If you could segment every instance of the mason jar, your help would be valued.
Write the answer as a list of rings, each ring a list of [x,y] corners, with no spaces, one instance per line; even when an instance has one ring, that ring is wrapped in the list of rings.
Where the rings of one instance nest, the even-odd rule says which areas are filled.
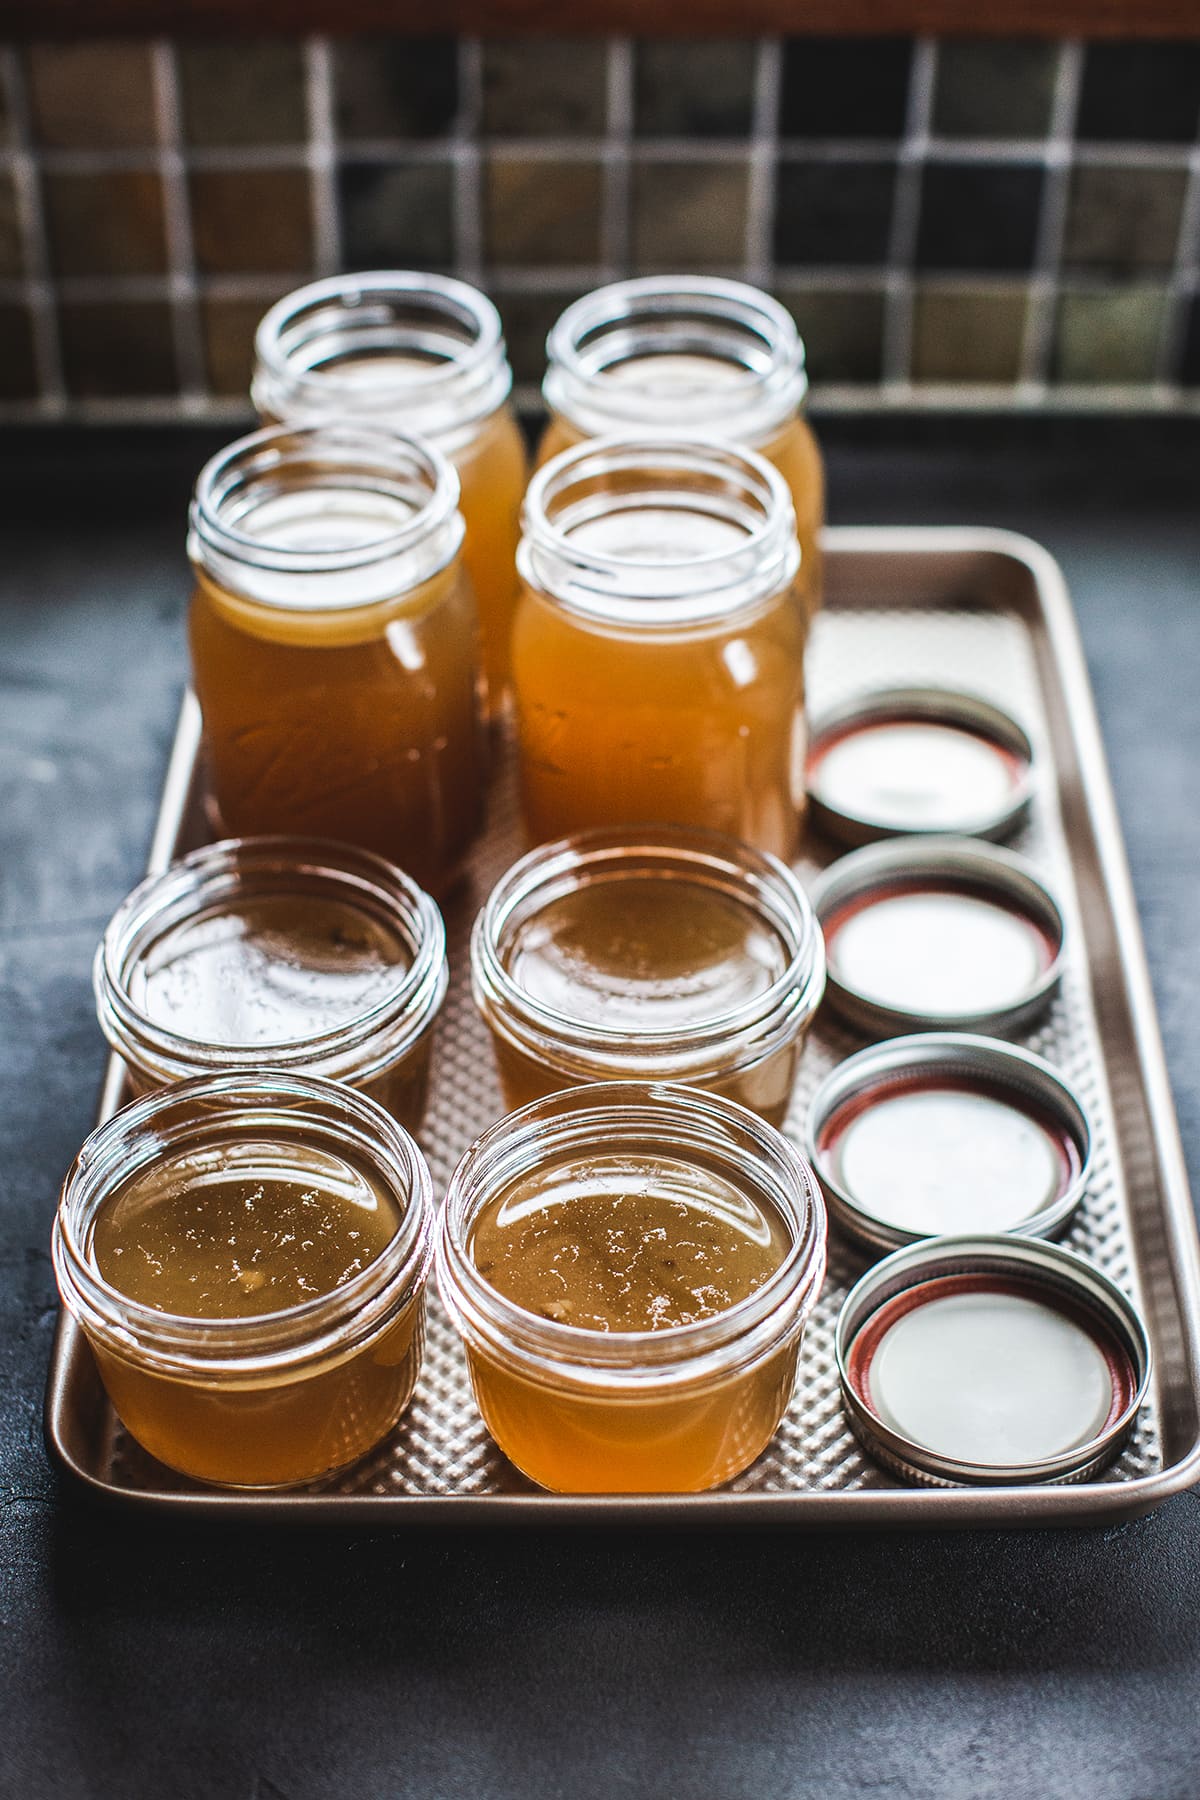
[[[792,494],[802,555],[798,589],[808,616],[819,608],[821,592],[820,533],[824,518],[824,473],[819,447],[802,413],[807,387],[804,346],[790,313],[770,295],[744,283],[709,277],[658,276],[618,282],[593,291],[567,308],[549,333],[543,393],[550,418],[539,450],[542,462],[583,438],[637,432],[725,437],[755,449],[780,469]]]
[[[267,1489],[311,1480],[348,1465],[378,1445],[411,1400],[422,1358],[426,1282],[432,1253],[435,1218],[429,1172],[414,1142],[381,1107],[346,1087],[310,1077],[242,1072],[187,1081],[135,1101],[91,1133],[66,1177],[53,1231],[53,1261],[61,1297],[92,1349],[111,1403],[131,1435],[158,1460],[192,1478],[227,1486]],[[293,1225],[298,1208],[306,1208],[304,1241]]]
[[[256,333],[252,398],[263,421],[291,426],[336,421],[383,425],[413,433],[435,444],[458,470],[466,532],[464,554],[479,606],[488,694],[498,709],[508,688],[509,640],[516,596],[515,557],[520,507],[527,471],[524,443],[510,403],[512,380],[499,316],[490,299],[461,281],[425,272],[382,271],[339,275],[310,284],[281,299],[266,313]]]
[[[434,1028],[448,985],[444,924],[437,905],[415,882],[380,857],[333,842],[280,837],[231,840],[203,847],[139,884],[117,909],[95,954],[93,981],[99,1022],[138,1095],[189,1077],[252,1066],[261,1071],[309,1073],[343,1081],[381,1103],[408,1131],[417,1132],[425,1112]]]
[[[705,1490],[735,1477],[762,1452],[780,1425],[794,1389],[803,1331],[822,1284],[826,1259],[825,1213],[815,1177],[786,1140],[756,1115],[722,1098],[684,1087],[621,1081],[571,1089],[534,1103],[494,1125],[468,1150],[451,1178],[436,1255],[440,1292],[465,1342],[473,1390],[485,1425],[512,1463],[542,1486],[560,1492],[681,1492]],[[706,1265],[699,1256],[711,1236],[728,1241]]]
[[[780,1126],[784,1118],[805,1040],[825,987],[822,937],[803,888],[785,864],[736,840],[694,829],[655,827],[643,833],[590,831],[542,846],[516,862],[496,884],[476,920],[471,941],[472,988],[476,1004],[489,1029],[506,1102],[513,1109],[569,1085],[626,1078],[683,1083],[725,1095]]]
[[[723,442],[646,437],[587,441],[553,458],[535,475],[527,492],[518,562],[523,584],[513,643],[521,791],[528,836],[536,843],[593,827],[666,823],[714,828],[790,862],[796,851],[805,790],[804,623],[790,595],[800,558],[790,493],[780,473],[761,457]]]
[[[463,529],[455,472],[435,448],[396,434],[347,424],[258,432],[227,447],[206,465],[195,486],[187,547],[197,577],[189,623],[193,678],[203,717],[209,775],[219,826],[230,836],[293,834],[340,839],[385,856],[436,893],[451,883],[483,821],[485,769],[475,604],[461,558]]]

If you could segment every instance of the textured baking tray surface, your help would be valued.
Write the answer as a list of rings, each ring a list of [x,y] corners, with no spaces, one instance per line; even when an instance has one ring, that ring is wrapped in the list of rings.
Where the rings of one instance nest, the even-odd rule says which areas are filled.
[[[1137,1249],[1093,999],[1072,855],[1061,817],[1048,710],[1062,699],[1045,685],[1046,658],[1037,611],[1003,602],[1017,590],[1001,576],[1003,558],[980,556],[976,576],[946,577],[930,559],[932,602],[924,603],[909,560],[904,582],[892,584],[895,559],[851,559],[841,580],[834,551],[833,605],[817,620],[807,668],[813,713],[874,685],[940,683],[976,691],[1011,711],[1030,733],[1039,759],[1040,781],[1030,820],[1010,842],[1048,877],[1060,897],[1069,927],[1069,955],[1061,991],[1036,1027],[1014,1038],[1057,1065],[1081,1095],[1094,1122],[1094,1169],[1077,1219],[1063,1242],[1095,1263],[1142,1306]],[[459,1343],[431,1287],[427,1354],[414,1402],[405,1421],[379,1451],[347,1473],[304,1491],[328,1498],[537,1495],[492,1445],[476,1414]],[[489,832],[467,881],[446,906],[452,981],[439,1030],[432,1099],[423,1137],[437,1188],[443,1192],[455,1162],[470,1141],[503,1110],[488,1038],[470,1000],[467,943],[474,913],[491,884],[523,849],[511,756],[497,770],[491,798]],[[842,1416],[833,1355],[833,1334],[839,1306],[866,1261],[833,1232],[829,1276],[806,1335],[798,1387],[784,1423],[766,1453],[725,1491],[736,1496],[876,1495],[880,1525],[900,1497],[896,1481],[864,1457]],[[94,1441],[91,1476],[95,1485],[168,1494],[198,1491],[145,1457],[106,1410],[105,1428]],[[836,1025],[824,1008],[807,1046],[786,1129],[799,1141],[810,1096],[830,1068],[868,1040]],[[1105,1479],[1117,1483],[1141,1482],[1165,1468],[1156,1384],[1131,1441]],[[809,877],[838,850],[812,843],[799,871]],[[904,1489],[907,1523],[935,1496]],[[998,1524],[1016,1495],[991,1490]],[[265,1501],[241,1496],[236,1504],[250,1511]],[[288,1496],[268,1502],[277,1511],[287,1510]]]

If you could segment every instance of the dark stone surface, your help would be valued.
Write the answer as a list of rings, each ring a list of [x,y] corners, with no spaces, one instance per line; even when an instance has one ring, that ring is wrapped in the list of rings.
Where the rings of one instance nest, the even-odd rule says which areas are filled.
[[[187,490],[210,437],[46,433],[0,441],[5,553],[0,569],[0,1019],[5,1101],[0,1119],[0,1794],[125,1800],[457,1796],[761,1800],[852,1795],[1191,1800],[1200,1790],[1200,1513],[1194,1493],[1114,1532],[945,1536],[344,1534],[194,1530],[127,1522],[62,1490],[42,1451],[39,1408],[55,1309],[46,1246],[57,1184],[91,1121],[102,1062],[87,973],[97,932],[142,867],[184,670],[182,529]],[[1115,777],[1194,1186],[1200,1173],[1200,707],[1200,461],[1196,426],[837,420],[825,422],[835,519],[989,522],[1031,531],[1059,554],[1074,592]]]

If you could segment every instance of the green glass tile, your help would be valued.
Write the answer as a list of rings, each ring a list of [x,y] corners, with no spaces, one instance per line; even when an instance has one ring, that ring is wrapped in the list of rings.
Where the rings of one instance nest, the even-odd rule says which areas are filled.
[[[38,390],[33,344],[32,321],[27,308],[17,303],[0,303],[0,399],[11,401],[34,399]]]
[[[258,323],[269,306],[280,295],[267,292],[257,299],[204,297],[200,305],[200,322],[208,384],[212,392],[221,396],[245,398],[248,413],[250,409],[249,389],[253,365],[253,342]]]
[[[1054,379],[1065,384],[1146,383],[1155,378],[1166,300],[1165,291],[1159,287],[1139,287],[1096,293],[1066,291],[1060,296],[1056,324],[1053,363]]]
[[[447,161],[407,162],[348,164],[339,173],[343,255],[347,267],[358,269],[387,268],[446,268],[454,256],[453,205],[453,169]]]
[[[1050,126],[1059,50],[1055,44],[986,39],[945,41],[938,45],[933,127],[936,135],[973,139],[1038,138],[1045,136]]]
[[[919,288],[914,299],[911,370],[913,381],[1010,384],[1019,378],[1028,299],[1024,291],[959,290],[930,287]]]
[[[500,311],[515,381],[520,384],[540,385],[546,369],[546,337],[561,313],[578,295],[577,291],[501,292],[492,295]]]
[[[312,212],[308,172],[304,169],[241,169],[201,169],[192,173],[190,184],[193,235],[197,265],[203,273],[247,273],[284,271],[301,275],[310,271],[312,262]]]
[[[155,170],[84,173],[47,172],[43,185],[47,239],[52,268],[59,276],[125,276],[163,273],[168,267],[162,182]]]
[[[635,266],[642,270],[726,267],[743,261],[746,254],[746,219],[749,167],[743,159],[716,162],[669,162],[635,163],[632,181],[632,250]]]
[[[853,287],[833,288],[786,284],[777,289],[778,297],[792,313],[805,344],[806,364],[810,380],[815,383],[877,383],[881,377],[884,312],[884,297],[880,291]]]
[[[1174,263],[1187,179],[1184,169],[1087,165],[1072,170],[1062,256],[1065,267],[1103,270],[1117,275],[1138,269],[1166,269]]]
[[[488,40],[483,47],[482,121],[484,133],[498,137],[601,136],[605,129],[607,110],[607,45],[603,39],[525,38]]]
[[[178,51],[184,131],[187,142],[199,146],[303,143],[307,136],[306,74],[302,47],[297,41],[187,42]]]
[[[10,173],[6,171],[0,171],[0,277],[19,277],[24,271],[24,253],[20,220],[14,185]]]
[[[63,367],[68,392],[74,397],[95,398],[166,395],[176,391],[177,381],[171,313],[167,302],[119,301],[98,303],[64,302],[58,314]]]
[[[634,134],[646,137],[748,137],[752,130],[757,49],[753,41],[737,39],[671,40],[642,41],[635,46]]]
[[[336,122],[339,135],[347,139],[428,138],[444,135],[454,128],[459,111],[458,48],[453,37],[354,37],[336,40],[332,47]]]
[[[601,253],[602,172],[599,164],[585,161],[553,161],[498,155],[488,161],[485,180],[484,213],[486,255],[492,263],[568,265],[598,263]]]
[[[32,127],[36,141],[51,149],[151,147],[157,140],[156,116],[150,46],[148,42],[115,40],[33,44],[28,51],[27,68]]]

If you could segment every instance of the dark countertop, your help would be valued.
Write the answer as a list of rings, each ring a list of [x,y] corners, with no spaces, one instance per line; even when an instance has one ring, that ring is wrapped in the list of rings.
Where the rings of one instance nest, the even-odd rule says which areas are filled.
[[[91,951],[112,908],[142,870],[183,675],[183,506],[212,433],[47,431],[0,438],[6,526],[0,576],[0,1059],[0,1794],[125,1800],[455,1796],[764,1800],[851,1795],[1192,1800],[1200,1791],[1200,1500],[1194,1492],[1112,1532],[808,1538],[791,1534],[278,1533],[128,1522],[65,1491],[44,1455],[39,1411],[56,1306],[46,1244],[59,1180],[92,1121],[103,1056],[88,983]],[[1191,421],[835,420],[825,423],[835,521],[984,522],[1028,531],[1058,554],[1074,593],[1122,815],[1193,1186],[1200,1192],[1200,424]]]

